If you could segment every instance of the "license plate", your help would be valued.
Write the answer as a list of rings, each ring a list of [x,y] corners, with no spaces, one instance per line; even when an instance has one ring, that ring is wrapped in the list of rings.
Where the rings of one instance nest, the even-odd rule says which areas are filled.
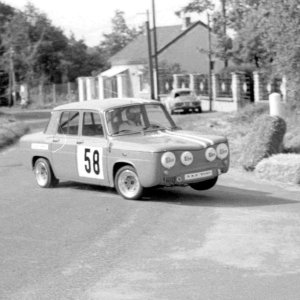
[[[200,172],[187,174],[184,176],[185,180],[192,180],[202,178],[209,177],[213,175],[213,171],[212,170],[208,170],[206,171]]]

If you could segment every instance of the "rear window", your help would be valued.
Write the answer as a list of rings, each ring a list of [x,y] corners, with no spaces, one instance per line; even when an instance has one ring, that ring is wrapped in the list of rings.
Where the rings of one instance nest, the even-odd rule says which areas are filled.
[[[186,96],[191,95],[191,91],[178,91],[180,92],[176,92],[174,96],[176,97],[181,96]]]

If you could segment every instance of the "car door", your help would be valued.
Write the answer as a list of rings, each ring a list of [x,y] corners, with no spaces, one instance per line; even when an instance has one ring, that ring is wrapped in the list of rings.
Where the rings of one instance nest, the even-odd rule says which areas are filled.
[[[76,155],[77,143],[78,139],[79,127],[79,120],[80,112],[71,110],[69,111],[62,111],[59,120],[56,132],[53,137],[51,148],[52,161],[52,165],[55,175],[60,179],[66,179],[73,180],[78,178],[77,172]]]
[[[103,123],[100,116],[99,112],[95,111],[83,111],[81,122],[81,133],[79,138],[77,142],[77,166],[78,174],[80,181],[97,184],[104,185],[109,185],[109,182],[107,168],[107,164],[108,142],[105,135]]]

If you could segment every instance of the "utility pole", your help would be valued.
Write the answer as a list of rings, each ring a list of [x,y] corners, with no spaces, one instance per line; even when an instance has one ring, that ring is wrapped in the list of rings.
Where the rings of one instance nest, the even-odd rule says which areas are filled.
[[[223,23],[223,27],[224,45],[224,67],[226,68],[228,67],[227,50],[227,36],[226,19],[226,0],[222,0],[222,9]]]
[[[209,69],[208,83],[209,93],[209,111],[212,111],[212,73],[213,67],[212,54],[211,37],[211,26],[210,15],[207,11],[208,29],[208,44],[209,48],[208,51]]]
[[[156,21],[155,4],[155,0],[152,0],[152,7],[153,25],[153,31],[154,49],[154,59],[156,74],[156,78],[155,78],[157,94],[156,97],[158,101],[160,100],[159,93],[160,89],[159,84],[159,72],[158,57],[157,42],[156,25]]]
[[[13,106],[15,104],[16,100],[16,85],[15,74],[13,57],[14,51],[12,47],[10,47],[9,52],[9,65],[10,69],[9,74],[9,106]]]
[[[149,70],[150,84],[150,97],[151,99],[155,99],[154,84],[153,73],[153,69],[152,52],[152,48],[151,37],[149,21],[149,12],[147,9],[147,20],[145,23],[147,35],[148,47]]]

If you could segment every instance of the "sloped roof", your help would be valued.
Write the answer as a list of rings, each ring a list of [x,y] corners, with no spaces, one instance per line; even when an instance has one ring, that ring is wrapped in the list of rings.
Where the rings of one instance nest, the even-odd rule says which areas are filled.
[[[157,27],[158,58],[160,62],[164,62],[171,65],[178,64],[183,72],[194,73],[208,73],[208,51],[209,47],[208,38],[208,26],[200,21],[197,21],[183,31],[181,25]],[[148,53],[147,36],[142,34],[135,39],[119,52],[110,58],[110,62],[112,66],[125,65],[140,65],[148,64]],[[223,64],[219,59],[215,58],[215,71],[219,71],[223,68]],[[212,33],[212,48],[214,48],[216,41],[216,36]]]
[[[141,64],[145,64],[148,60],[148,55],[147,34],[141,34],[134,40],[127,45],[127,46],[110,58],[111,65]],[[182,31],[182,25],[174,25],[172,26],[157,27],[156,31],[157,33],[157,45],[158,51],[171,42],[186,31]],[[152,49],[153,47],[153,37],[152,39]],[[151,29],[151,35],[153,32]],[[190,28],[186,30],[187,32]]]

